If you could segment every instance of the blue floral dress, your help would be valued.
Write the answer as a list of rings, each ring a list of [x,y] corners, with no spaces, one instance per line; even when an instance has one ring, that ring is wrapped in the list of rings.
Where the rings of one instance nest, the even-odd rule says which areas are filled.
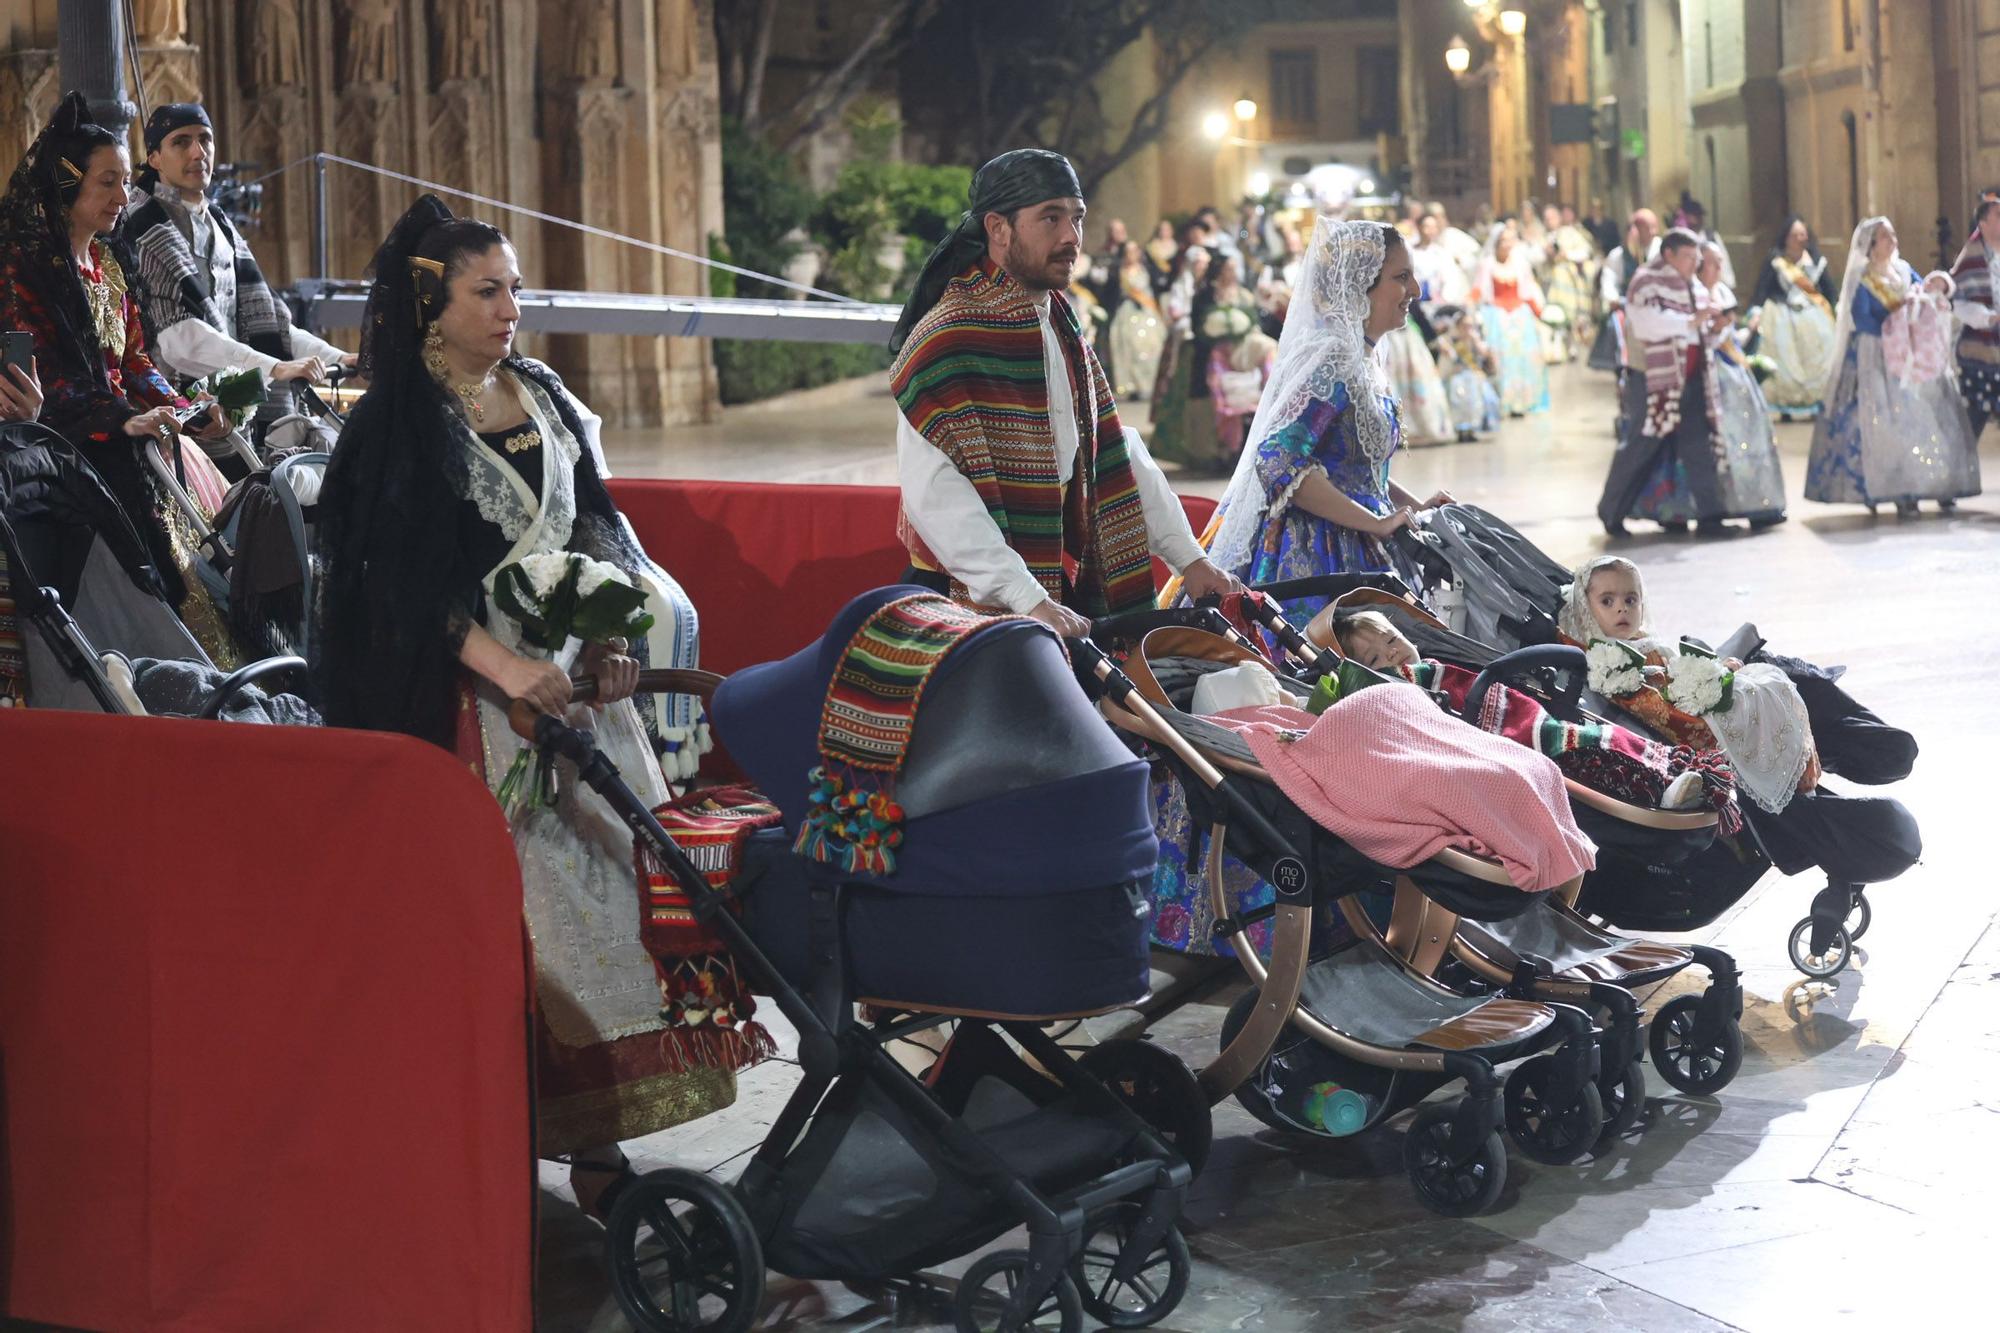
[[[1254,466],[1266,515],[1246,566],[1229,571],[1251,585],[1337,573],[1398,572],[1413,589],[1422,589],[1415,568],[1401,553],[1377,538],[1333,523],[1289,503],[1301,483],[1315,470],[1322,470],[1331,483],[1372,514],[1390,513],[1389,463],[1402,439],[1396,400],[1385,395],[1381,401],[1391,423],[1391,447],[1380,463],[1369,458],[1356,437],[1348,390],[1338,384],[1330,400],[1317,400],[1294,423],[1258,442]],[[1232,954],[1212,941],[1213,914],[1205,873],[1206,843],[1195,849],[1196,832],[1177,780],[1165,779],[1155,785],[1155,827],[1161,841],[1153,888],[1154,941],[1178,952]],[[1273,889],[1233,858],[1227,858],[1224,871],[1233,913],[1239,914],[1270,903]],[[1326,599],[1310,597],[1281,602],[1288,617],[1301,626],[1322,608]],[[1269,925],[1263,922],[1249,932],[1261,953],[1268,948]]]

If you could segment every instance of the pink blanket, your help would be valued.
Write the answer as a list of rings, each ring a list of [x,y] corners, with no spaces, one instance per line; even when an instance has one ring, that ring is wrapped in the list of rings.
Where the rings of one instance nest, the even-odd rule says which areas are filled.
[[[1209,719],[1240,731],[1281,790],[1312,819],[1375,861],[1394,867],[1412,867],[1448,846],[1500,859],[1517,888],[1527,891],[1551,890],[1594,866],[1595,846],[1575,824],[1561,772],[1551,760],[1506,738],[1489,734],[1443,712],[1414,685],[1392,684],[1360,690],[1335,703],[1316,719],[1300,710],[1264,706],[1225,713]]]

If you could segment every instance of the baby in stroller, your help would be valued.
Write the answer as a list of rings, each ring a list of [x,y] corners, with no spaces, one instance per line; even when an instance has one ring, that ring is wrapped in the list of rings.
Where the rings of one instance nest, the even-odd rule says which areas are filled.
[[[1629,646],[1637,660],[1624,670],[1592,670],[1593,684],[1636,718],[1688,745],[1718,745],[1730,755],[1756,838],[1775,865],[1788,876],[1817,865],[1828,873],[1829,887],[1814,900],[1812,916],[1794,932],[1794,961],[1811,974],[1831,974],[1846,962],[1848,936],[1866,928],[1863,885],[1897,877],[1921,855],[1921,834],[1908,809],[1890,797],[1851,797],[1830,790],[1820,781],[1826,772],[1871,786],[1907,777],[1917,753],[1915,738],[1885,722],[1839,687],[1841,671],[1766,652],[1752,631],[1741,655],[1716,658],[1688,640],[1677,644],[1654,635],[1647,622],[1642,574],[1630,560],[1604,556],[1577,569],[1557,618],[1561,636],[1579,648],[1612,643]],[[1845,933],[1840,925],[1859,910],[1862,922]],[[1800,936],[1809,921],[1811,942],[1801,957]]]
[[[1726,830],[1739,823],[1727,760],[1718,750],[1666,745],[1612,723],[1568,722],[1554,717],[1526,692],[1504,686],[1489,692],[1477,717],[1480,727],[1536,749],[1554,761],[1566,776],[1601,793],[1657,809],[1682,810],[1708,805],[1722,815]],[[1443,696],[1455,713],[1462,711],[1478,673],[1458,665],[1421,658],[1416,646],[1381,612],[1363,609],[1338,611],[1332,626],[1342,654],[1372,669],[1396,674],[1424,689]]]

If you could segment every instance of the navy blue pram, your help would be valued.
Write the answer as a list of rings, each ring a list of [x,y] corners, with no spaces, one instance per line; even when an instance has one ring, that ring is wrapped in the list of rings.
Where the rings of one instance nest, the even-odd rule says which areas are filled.
[[[642,672],[640,689],[703,694],[718,740],[781,809],[789,831],[753,839],[731,889],[736,915],[582,733],[515,703],[513,725],[565,759],[611,803],[730,949],[756,992],[770,996],[798,1029],[802,1081],[737,1181],[727,1186],[693,1171],[657,1170],[619,1187],[606,1238],[614,1291],[626,1315],[643,1330],[740,1333],[757,1317],[765,1265],[799,1278],[901,1282],[1025,1225],[1026,1246],[983,1255],[957,1283],[957,1326],[999,1333],[1029,1325],[1076,1330],[1086,1309],[1102,1323],[1135,1328],[1168,1316],[1185,1290],[1191,1261],[1176,1224],[1191,1169],[1164,1139],[1044,1030],[1042,1024],[1143,1000],[1149,982],[1145,898],[1155,856],[1146,766],[1116,741],[1081,689],[1053,633],[1019,621],[972,630],[928,675],[894,796],[907,815],[893,875],[860,879],[790,850],[804,812],[829,683],[860,627],[889,601],[926,591],[899,586],[868,593],[845,608],[817,644],[723,680],[693,671]],[[890,1043],[955,1019],[958,1027],[935,1064],[920,1080],[887,1054]]]
[[[896,873],[889,878],[849,880],[844,892],[857,994],[909,1006],[1044,1016],[1105,1008],[1145,998],[1149,979],[1147,897],[1157,846],[1151,819],[1148,766],[1117,741],[1078,686],[1052,634],[1018,620],[979,631],[941,663],[929,682],[896,797],[908,815]],[[829,681],[849,638],[880,605],[923,588],[880,589],[850,603],[819,642],[786,659],[736,672],[716,690],[710,721],[735,760],[783,814],[788,842],[807,810],[807,772],[820,761],[815,744]],[[798,976],[804,964],[808,883],[803,860],[775,872],[760,856],[745,920],[781,970]]]

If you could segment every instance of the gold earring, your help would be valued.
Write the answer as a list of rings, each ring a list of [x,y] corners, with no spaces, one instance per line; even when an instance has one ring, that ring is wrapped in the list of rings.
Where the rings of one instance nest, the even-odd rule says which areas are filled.
[[[445,358],[444,343],[440,328],[436,322],[431,322],[426,328],[423,338],[423,359],[430,373],[441,383],[449,383],[449,365]]]

